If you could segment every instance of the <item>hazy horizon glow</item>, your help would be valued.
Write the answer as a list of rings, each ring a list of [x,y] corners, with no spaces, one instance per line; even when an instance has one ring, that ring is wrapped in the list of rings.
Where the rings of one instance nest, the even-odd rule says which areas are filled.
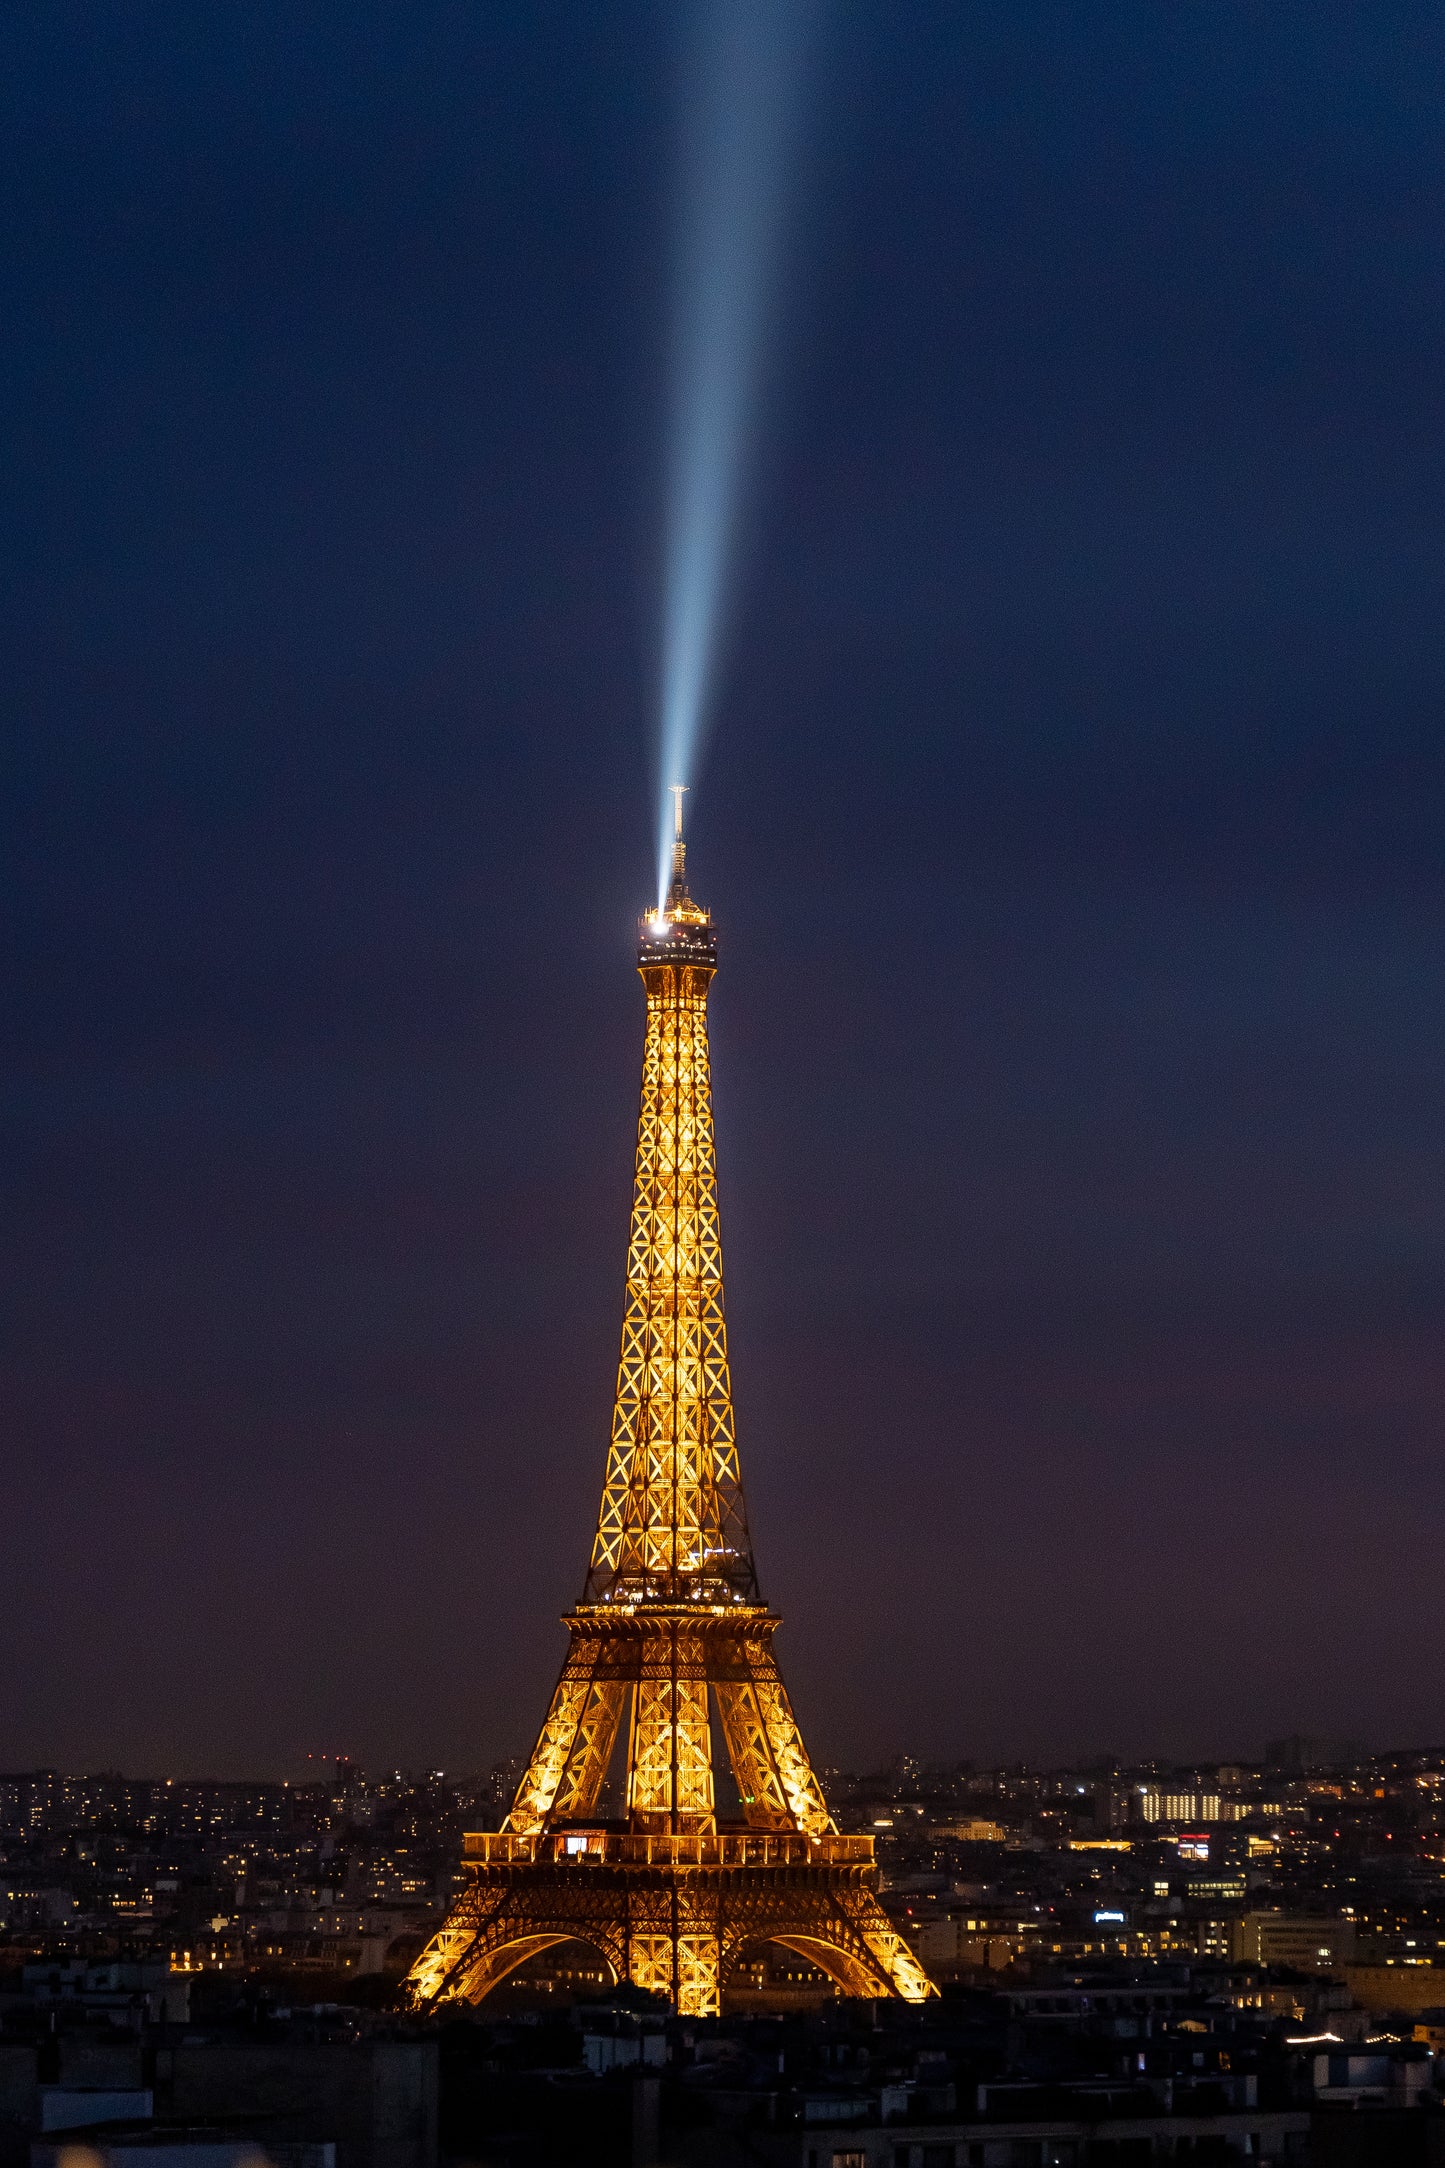
[[[714,685],[720,640],[733,581],[739,513],[756,448],[766,340],[775,309],[788,185],[788,160],[814,0],[701,0],[688,19],[678,73],[679,162],[671,343],[658,810],[658,903],[669,879],[672,814],[668,785],[692,782]]]

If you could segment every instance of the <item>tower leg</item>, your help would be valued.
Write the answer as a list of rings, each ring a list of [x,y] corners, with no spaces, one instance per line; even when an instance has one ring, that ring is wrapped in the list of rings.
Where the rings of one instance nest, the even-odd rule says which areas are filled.
[[[596,1636],[575,1633],[541,1731],[504,1826],[513,1833],[535,1834],[551,1816],[567,1820],[593,1812],[609,1763],[626,1694],[626,1664]]]
[[[655,1880],[628,1893],[627,1974],[633,1985],[668,1999],[681,2016],[719,2015],[722,1960],[718,1895],[714,1878],[685,1874],[674,1879]]]
[[[691,1834],[716,1828],[708,1708],[708,1652],[705,1636],[674,1621],[646,1634],[633,1708],[628,1804],[632,1825],[637,1830]]]
[[[763,1626],[740,1637],[725,1668],[729,1675],[714,1682],[730,1758],[750,1823],[759,1828],[795,1828],[816,1836],[835,1829],[808,1756],[771,1646],[772,1620]]]
[[[668,1999],[681,2017],[717,2016],[720,2012],[720,1942],[716,1932],[684,1932],[675,1937],[665,1934],[633,1934],[629,1941],[629,1975],[632,1985]]]
[[[676,2007],[680,2016],[706,2017],[720,2015],[720,1956],[719,1939],[716,1933],[680,1933],[677,1943],[675,1981]]]

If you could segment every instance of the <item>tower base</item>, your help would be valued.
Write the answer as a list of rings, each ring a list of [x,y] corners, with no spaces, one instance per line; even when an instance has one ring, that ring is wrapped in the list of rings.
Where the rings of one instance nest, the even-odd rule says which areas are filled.
[[[618,1979],[666,1996],[681,2015],[715,2016],[731,1972],[747,1946],[774,1941],[819,1965],[848,1995],[921,2001],[936,1991],[915,1956],[887,1918],[878,1899],[872,1837],[749,1833],[673,1836],[566,1827],[538,1834],[486,1833],[466,1836],[463,1862],[470,1883],[412,1970],[408,1984],[416,2008],[451,2000],[479,2001],[515,1967],[549,1947],[574,1938],[596,1947]]]

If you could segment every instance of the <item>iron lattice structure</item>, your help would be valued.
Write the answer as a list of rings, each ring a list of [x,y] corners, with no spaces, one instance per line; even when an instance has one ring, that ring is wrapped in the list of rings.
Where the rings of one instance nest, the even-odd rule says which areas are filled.
[[[666,1995],[681,2014],[710,2015],[746,1947],[773,1940],[813,1960],[849,1994],[923,2000],[934,1987],[879,1903],[871,1837],[838,1834],[800,1735],[772,1648],[778,1619],[760,1599],[738,1462],[727,1353],[706,1008],[717,955],[714,929],[687,891],[679,803],[672,883],[665,906],[642,922],[638,967],[647,992],[647,1021],[621,1356],[598,1526],[581,1605],[565,1619],[571,1643],[540,1735],[502,1830],[465,1838],[466,1888],[409,1975],[414,2004],[479,1999],[513,1968],[549,1946],[578,1937],[600,1950],[618,1978]],[[742,1807],[739,1822],[719,1824],[714,1782],[714,1714]],[[602,1796],[618,1761],[622,1814],[603,1818]]]

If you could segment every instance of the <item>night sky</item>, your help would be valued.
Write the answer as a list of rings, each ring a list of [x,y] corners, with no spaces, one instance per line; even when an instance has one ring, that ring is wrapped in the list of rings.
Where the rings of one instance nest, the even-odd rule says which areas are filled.
[[[1397,1745],[1441,1740],[1445,1094],[1445,21],[1438,7],[1300,0],[1093,0],[1031,7],[855,1],[827,13],[796,167],[792,257],[741,579],[692,819],[692,883],[722,928],[712,1027],[735,1392],[760,1569],[799,1717],[817,1758],[1250,1752],[1294,1729]],[[309,1751],[471,1769],[531,1745],[580,1588],[601,1479],[620,1319],[643,1001],[631,964],[636,912],[652,898],[670,138],[669,10],[622,5],[34,0],[0,25],[4,707],[0,1765],[295,1774]]]

